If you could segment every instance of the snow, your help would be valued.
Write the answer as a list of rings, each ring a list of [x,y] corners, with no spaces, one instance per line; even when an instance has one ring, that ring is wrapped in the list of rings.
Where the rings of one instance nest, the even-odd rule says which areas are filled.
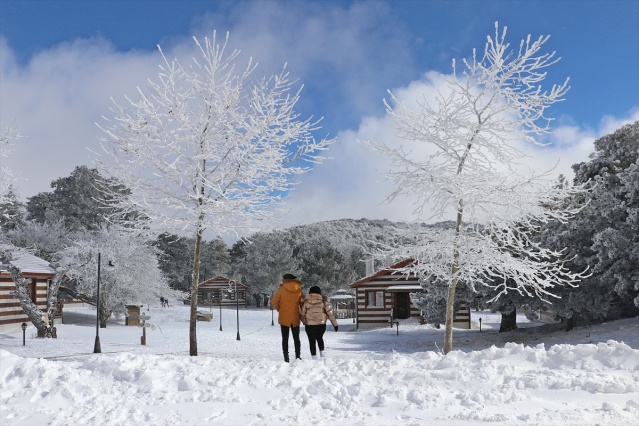
[[[17,250],[13,247],[6,244],[0,244],[0,250],[10,250],[12,257],[11,264],[19,268],[25,273],[36,274],[42,274],[53,275],[55,271],[48,262],[33,255],[24,250]],[[6,273],[7,269],[0,264],[0,272]]]
[[[108,327],[99,331],[103,354],[92,354],[95,337],[95,310],[90,307],[65,307],[65,323],[58,326],[58,339],[36,339],[34,327],[27,328],[26,346],[22,345],[22,329],[0,334],[0,423],[4,425],[298,425],[589,425],[636,425],[639,414],[639,317],[566,332],[558,327],[519,320],[520,329],[510,333],[498,333],[499,315],[472,311],[474,330],[455,330],[453,351],[445,356],[440,353],[444,331],[406,319],[397,327],[354,331],[353,319],[340,319],[338,334],[329,327],[325,337],[327,358],[311,361],[306,336],[302,330],[302,360],[288,364],[282,361],[279,325],[272,326],[270,309],[239,309],[241,340],[237,341],[236,309],[222,309],[223,332],[219,330],[220,309],[212,308],[212,322],[198,322],[198,357],[188,356],[188,306],[180,304],[165,308],[159,306],[143,307],[156,329],[147,328],[147,346],[140,345],[141,328],[126,325],[113,317]]]

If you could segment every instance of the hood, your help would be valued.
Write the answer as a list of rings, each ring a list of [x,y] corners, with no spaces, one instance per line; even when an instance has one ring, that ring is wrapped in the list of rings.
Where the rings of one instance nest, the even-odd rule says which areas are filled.
[[[312,294],[308,294],[305,298],[305,301],[307,301],[311,303],[318,303],[323,301],[324,300],[324,296],[320,294],[310,293]]]
[[[300,281],[296,280],[287,280],[283,282],[282,281],[282,286],[287,290],[290,292],[296,292],[301,290],[302,284]]]

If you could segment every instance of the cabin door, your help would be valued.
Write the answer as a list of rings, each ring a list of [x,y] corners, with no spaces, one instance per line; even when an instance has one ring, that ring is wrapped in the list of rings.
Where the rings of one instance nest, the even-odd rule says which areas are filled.
[[[410,317],[410,302],[409,293],[399,292],[401,293],[396,293],[395,304],[396,319],[406,319]]]

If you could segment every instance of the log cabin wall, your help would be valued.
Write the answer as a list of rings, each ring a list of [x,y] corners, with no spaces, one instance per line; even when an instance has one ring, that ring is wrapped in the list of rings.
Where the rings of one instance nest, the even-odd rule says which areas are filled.
[[[239,294],[239,300],[236,301],[234,292],[228,292],[229,289],[234,289],[236,281],[223,276],[217,276],[198,284],[198,304],[206,306],[215,306],[230,307],[236,307],[238,303],[243,307],[247,306],[250,287],[244,284],[237,282],[237,290]]]
[[[10,275],[2,273],[0,276],[0,332],[12,330],[20,327],[23,322],[31,323],[29,319],[22,309],[19,301],[13,294],[16,288],[14,283]],[[48,282],[52,275],[44,275],[23,273],[23,277],[33,280],[29,285],[29,289],[31,296],[31,301],[35,303],[43,312],[46,312],[47,306],[47,302]]]
[[[409,265],[414,260],[406,259],[376,273],[355,282],[350,285],[356,292],[356,306],[357,328],[375,328],[392,326],[392,321],[397,319],[416,318],[421,320],[421,310],[414,305],[410,299],[409,294],[414,292],[423,291],[418,278],[414,276],[397,273],[396,269]],[[471,329],[470,308],[463,304],[456,314],[453,323],[454,328]]]

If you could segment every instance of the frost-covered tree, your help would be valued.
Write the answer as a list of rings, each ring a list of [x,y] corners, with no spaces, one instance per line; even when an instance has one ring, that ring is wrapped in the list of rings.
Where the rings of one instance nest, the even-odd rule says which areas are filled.
[[[75,239],[83,238],[83,231],[71,231],[64,227],[62,220],[56,222],[43,224],[32,222],[28,222],[24,224],[6,232],[6,238],[9,242],[17,247],[24,248],[38,257],[51,262],[55,261],[55,254],[71,243]]]
[[[434,277],[429,277],[427,281],[419,282],[423,288],[423,292],[410,293],[411,302],[422,311],[424,322],[428,324],[432,324],[439,328],[441,324],[444,324],[446,319],[446,309],[449,284],[447,281],[438,279]],[[457,286],[454,305],[455,312],[458,311],[463,302],[469,307],[475,297],[476,293],[462,282],[459,282]]]
[[[285,68],[279,74],[269,77],[253,78],[256,65],[249,59],[245,67],[239,67],[239,51],[227,52],[228,35],[224,43],[218,44],[214,33],[213,39],[205,38],[203,43],[194,38],[198,54],[188,66],[175,59],[169,60],[160,49],[163,60],[157,80],[149,80],[145,88],[139,88],[135,98],[127,97],[123,105],[114,101],[113,116],[104,127],[103,152],[97,160],[99,168],[120,179],[133,191],[131,195],[120,198],[120,206],[132,212],[139,212],[150,218],[154,228],[164,232],[176,230],[191,232],[195,239],[191,285],[190,355],[197,355],[196,321],[198,285],[203,231],[208,228],[218,234],[256,229],[268,223],[276,216],[274,207],[288,191],[293,189],[296,177],[308,171],[310,165],[323,161],[321,154],[334,140],[316,141],[311,134],[320,127],[311,119],[301,120],[294,109],[301,95]]]
[[[395,121],[397,136],[407,142],[426,145],[433,150],[428,156],[418,156],[409,149],[369,144],[391,158],[393,170],[387,174],[396,184],[396,189],[389,197],[390,201],[403,194],[417,196],[416,213],[422,217],[429,211],[431,218],[455,217],[455,227],[451,230],[422,227],[414,233],[414,243],[401,246],[392,252],[394,256],[419,260],[404,270],[426,279],[434,277],[448,281],[444,354],[452,351],[452,331],[456,286],[461,280],[471,287],[496,285],[496,297],[508,291],[514,291],[547,299],[553,297],[553,288],[564,285],[576,285],[582,274],[567,269],[561,250],[551,250],[532,240],[529,235],[542,223],[552,218],[566,221],[576,212],[562,207],[561,200],[584,188],[570,187],[554,189],[547,173],[536,173],[523,170],[520,163],[525,157],[521,143],[537,144],[536,135],[550,132],[550,119],[545,116],[547,107],[562,100],[568,89],[568,80],[547,90],[541,86],[548,68],[558,61],[554,53],[541,53],[548,36],[533,40],[529,35],[514,51],[505,40],[506,28],[502,30],[495,23],[495,36],[489,36],[482,55],[474,51],[471,59],[464,59],[460,70],[453,61],[453,75],[446,79],[446,88],[438,92],[434,100],[424,98],[414,107],[390,93],[391,101],[385,101],[387,112]]]
[[[312,286],[318,286],[322,289],[322,293],[326,295],[330,295],[337,289],[341,287],[343,282],[349,278],[347,261],[337,249],[328,241],[320,237],[317,237],[311,240],[304,241],[296,247],[296,257],[299,263],[299,267],[303,272],[301,276],[307,291]]]
[[[154,244],[159,250],[160,267],[174,289],[186,290],[190,289],[193,264],[192,248],[194,244],[194,239],[167,233],[164,233],[156,237]],[[219,237],[209,241],[203,241],[199,275],[203,277],[200,281],[210,278],[216,275],[231,276],[231,261],[228,247],[224,241]]]
[[[541,237],[543,243],[551,247],[567,247],[570,255],[577,255],[570,265],[575,271],[588,266],[592,272],[591,276],[583,280],[578,291],[559,293],[562,297],[543,308],[555,313],[558,319],[566,320],[567,327],[612,318],[637,315],[639,305],[639,122],[635,122],[595,141],[595,150],[589,161],[573,166],[576,184],[593,180],[595,185],[588,199],[576,197],[569,202],[583,207],[571,222],[564,223],[550,222],[544,225]]]
[[[625,126],[613,133],[595,141],[595,152],[591,156],[591,161],[574,166],[577,182],[593,179],[597,184],[593,191],[591,205],[587,207],[591,221],[596,221],[596,232],[593,236],[592,250],[596,253],[597,261],[592,273],[602,282],[614,289],[614,293],[623,300],[632,300],[639,309],[639,121]]]
[[[257,233],[246,240],[243,246],[245,255],[239,267],[238,271],[244,283],[251,286],[251,292],[256,299],[256,303],[263,304],[263,294],[273,294],[282,280],[282,275],[286,273],[297,274],[297,262],[293,255],[293,248],[283,232],[276,231],[268,233]]]
[[[399,230],[407,228],[407,224],[395,223],[386,220],[350,219],[344,219],[319,222],[287,228],[279,231],[254,234],[245,241],[238,241],[230,250],[233,273],[241,275],[244,283],[251,285],[252,290],[257,290],[250,278],[254,272],[246,272],[247,269],[253,270],[260,265],[259,261],[247,261],[247,247],[251,245],[256,254],[253,259],[267,259],[266,254],[262,255],[261,251],[271,256],[278,256],[286,261],[274,273],[278,284],[281,279],[281,274],[292,271],[304,279],[306,287],[315,284],[325,286],[324,290],[327,294],[337,288],[347,289],[348,284],[365,276],[366,268],[365,260],[370,257],[370,253],[377,244],[395,241],[400,237]],[[258,266],[247,266],[248,262]]]
[[[88,234],[86,238],[77,240],[59,253],[59,264],[68,279],[75,283],[76,296],[88,302],[97,301],[97,282],[98,258],[101,257],[100,280],[100,296],[99,317],[100,327],[105,328],[114,311],[124,313],[125,305],[145,303],[157,300],[162,296],[175,300],[183,297],[184,293],[169,288],[167,280],[160,271],[156,249],[142,237],[124,228],[113,226]],[[108,262],[113,262],[116,267],[106,268]]]
[[[159,259],[160,267],[172,288],[184,291],[189,291],[191,283],[192,265],[193,260],[192,251],[193,244],[191,239],[173,234],[163,233],[156,237],[154,245],[159,251]]]
[[[6,191],[2,194],[0,194],[0,228],[5,231],[12,230],[17,227],[25,225],[26,221],[26,208],[24,203],[20,199],[13,185],[9,185]]]
[[[235,276],[239,274],[238,271],[246,256],[246,250],[245,252],[247,242],[246,239],[241,239],[234,243],[229,250],[230,261],[231,265],[231,275]]]
[[[217,275],[230,276],[231,269],[229,249],[225,242],[219,237],[212,240],[204,242],[202,248],[202,257],[200,267],[200,275],[205,274],[204,279],[207,279]]]
[[[84,165],[75,167],[70,176],[59,178],[51,182],[52,192],[43,192],[29,198],[27,203],[28,219],[38,223],[53,223],[61,220],[66,228],[70,230],[98,230],[103,225],[107,223],[107,217],[114,214],[114,195],[110,195],[110,192],[121,195],[126,195],[130,192],[115,179],[106,179],[100,175],[97,169],[91,169]]]

